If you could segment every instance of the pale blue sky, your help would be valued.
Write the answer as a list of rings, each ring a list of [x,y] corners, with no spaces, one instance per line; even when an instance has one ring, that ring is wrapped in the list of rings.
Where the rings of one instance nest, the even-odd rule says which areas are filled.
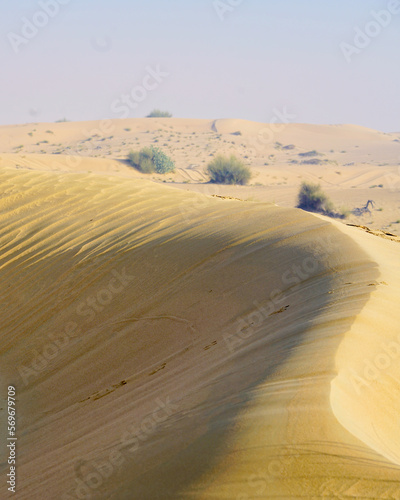
[[[219,0],[219,5],[237,4],[220,17],[214,8],[215,0],[17,0],[3,0],[0,21],[0,52],[2,61],[0,104],[0,124],[53,121],[64,117],[75,120],[145,116],[153,108],[167,109],[177,117],[202,118],[239,118],[267,122],[274,118],[277,110],[287,110],[293,121],[307,123],[352,123],[387,131],[400,131],[400,12],[380,21],[378,32],[365,41],[366,47],[358,49],[347,62],[340,45],[343,41],[353,45],[357,25],[363,32],[374,29],[374,13],[400,3],[396,0]],[[152,67],[155,71],[158,65],[164,75],[159,83],[152,79],[151,90],[145,90],[133,109],[120,101],[142,82]],[[52,18],[43,16],[43,4],[64,2]],[[26,23],[25,17],[31,23],[42,24],[29,40],[21,30]]]

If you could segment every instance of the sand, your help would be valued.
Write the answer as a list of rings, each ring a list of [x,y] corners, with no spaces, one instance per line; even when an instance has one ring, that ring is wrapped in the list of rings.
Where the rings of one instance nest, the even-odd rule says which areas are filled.
[[[9,149],[3,144],[0,164],[1,324],[1,371],[3,411],[8,384],[17,389],[17,499],[61,498],[125,499],[376,498],[399,498],[400,448],[398,386],[400,265],[398,241],[337,221],[273,203],[248,201],[235,194],[262,186],[217,189],[219,198],[185,190],[201,184],[159,183],[130,169],[119,157],[99,158],[64,154],[12,153],[13,141],[33,126],[8,127]],[[322,152],[328,143],[358,142],[365,150],[384,150],[395,176],[398,145],[391,136],[353,126],[323,127],[290,125],[280,134],[291,134],[309,148],[313,137]],[[125,128],[175,126],[175,133],[226,134],[248,125],[249,133],[259,125],[236,121],[130,121],[115,124],[115,141]],[[77,141],[80,127],[94,129],[95,124],[51,124],[58,140]],[[8,498],[5,480],[7,456],[2,448],[0,498]],[[384,177],[385,168],[375,165],[370,168]],[[359,194],[365,187],[365,176],[359,175]],[[397,191],[391,186],[372,190],[388,193]],[[386,195],[386,203],[395,214],[397,207]],[[34,125],[44,135],[50,124]],[[6,414],[1,411],[1,427],[5,430]],[[338,198],[342,187],[334,185]]]
[[[304,180],[318,183],[331,198],[338,210],[347,210],[350,214],[347,221],[400,235],[400,133],[385,133],[354,125],[314,125],[290,123],[290,116],[284,119],[287,123],[264,124],[242,120],[204,120],[165,118],[113,120],[86,122],[38,123],[0,127],[0,153],[10,153],[14,157],[0,156],[13,164],[38,169],[43,155],[51,152],[53,160],[44,167],[60,171],[99,171],[129,177],[143,177],[159,182],[172,183],[176,187],[205,194],[230,195],[246,200],[275,203],[281,206],[295,208],[300,183]],[[249,186],[230,187],[207,184],[208,176],[203,172],[209,161],[218,154],[235,154],[251,167],[253,175]],[[126,159],[128,152],[151,144],[162,149],[173,158],[177,167],[175,173],[164,176],[139,174],[127,166]],[[352,211],[365,205],[370,198],[375,202],[372,212],[353,216]],[[97,168],[92,164],[81,162],[88,157],[105,159]],[[317,157],[300,156],[310,151],[316,151]],[[314,165],[301,162],[318,159],[319,164]]]

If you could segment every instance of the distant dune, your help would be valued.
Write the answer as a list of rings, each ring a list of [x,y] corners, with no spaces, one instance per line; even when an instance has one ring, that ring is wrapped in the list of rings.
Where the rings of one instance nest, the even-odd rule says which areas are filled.
[[[84,148],[79,154],[41,155],[25,140],[27,151],[12,155],[13,144],[34,127],[37,141],[54,133],[54,142],[76,145],[80,127],[91,129],[96,125],[62,123],[3,128],[8,134],[9,145],[3,141],[0,165],[1,325],[1,364],[2,398],[11,383],[17,388],[18,500],[50,498],[137,499],[362,498],[399,498],[400,437],[398,392],[400,344],[399,318],[400,280],[399,243],[289,207],[219,198],[180,190],[145,179],[111,154],[110,159],[86,158]],[[123,128],[132,128],[123,139],[126,150],[134,145],[129,133],[146,137],[146,130],[173,127],[175,136],[181,130],[183,147],[192,142],[188,157],[197,149],[190,137],[199,134],[205,151],[214,136],[212,121],[170,120],[131,120],[115,124],[114,141],[121,141]],[[293,125],[284,133],[298,137],[298,149],[312,146],[305,139],[314,135],[316,148],[325,149],[331,129],[337,145],[354,133],[360,146],[399,148],[391,136],[351,126],[324,127]],[[238,127],[247,134],[243,121],[220,121],[214,125],[224,138]],[[4,447],[0,463],[4,478],[7,468]],[[0,485],[0,498],[7,498],[5,480]],[[98,152],[104,153],[113,143],[105,143]],[[281,163],[281,149],[275,151]],[[232,141],[245,139],[231,135]]]
[[[231,196],[245,200],[276,203],[280,206],[292,208],[296,206],[299,186],[303,180],[319,183],[337,207],[350,213],[347,222],[400,235],[400,133],[389,134],[354,125],[318,125],[287,123],[291,119],[283,113],[275,118],[277,123],[259,123],[236,119],[203,120],[170,118],[145,118],[83,122],[37,123],[0,127],[0,165],[58,171],[93,172],[97,171],[123,177],[140,177],[171,184],[181,189],[195,191],[208,195]],[[229,155],[234,154],[252,168],[253,175],[248,186],[225,186],[209,184],[205,168],[210,160],[218,154]],[[128,151],[151,145],[161,148],[173,159],[177,167],[175,173],[165,176],[140,174],[126,164]],[[357,210],[365,205],[368,200],[374,201],[374,209],[359,216]],[[103,159],[103,162],[89,162],[87,158]],[[312,151],[315,157],[302,156]]]

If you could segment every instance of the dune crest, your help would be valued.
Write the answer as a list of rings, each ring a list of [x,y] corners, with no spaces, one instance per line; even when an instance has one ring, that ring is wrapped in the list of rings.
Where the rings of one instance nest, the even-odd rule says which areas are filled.
[[[332,382],[331,397],[332,407],[337,418],[350,432],[393,462],[400,465],[400,428],[399,424],[400,402],[396,395],[398,391],[400,376],[400,338],[399,315],[400,285],[399,245],[397,241],[383,241],[379,238],[370,238],[367,234],[360,231],[357,237],[370,257],[379,263],[380,274],[377,280],[370,283],[372,292],[369,301],[355,320],[350,331],[346,335],[336,355],[336,362],[338,374]],[[341,230],[347,230],[342,225]]]
[[[347,333],[363,322],[365,308],[373,299],[380,281],[378,267],[356,241],[367,247],[373,238],[385,245],[396,245],[348,227],[345,234],[327,220],[296,210],[182,192],[139,179],[122,179],[114,176],[1,168],[2,196],[0,202],[2,295],[1,378],[17,386],[21,433],[19,443],[19,498],[127,498],[153,499],[162,491],[163,498],[269,498],[276,495],[292,498],[344,493],[357,499],[366,488],[375,496],[390,486],[399,471],[374,450],[397,461],[397,452],[369,439],[369,429],[359,422],[360,433],[348,425],[343,407],[348,386],[337,358],[340,385],[336,380],[335,354],[347,341]],[[344,478],[340,473],[344,464],[358,479]],[[363,400],[350,411],[368,413]]]
[[[400,235],[400,214],[398,202],[400,185],[400,134],[386,133],[354,125],[322,125],[295,123],[289,109],[275,110],[275,116],[267,117],[271,122],[261,123],[238,119],[202,119],[154,118],[113,119],[94,121],[51,123],[33,123],[0,127],[0,166],[64,172],[91,172],[129,178],[141,178],[170,184],[179,189],[262,202],[272,202],[285,207],[296,208],[299,185],[304,181],[320,184],[339,211],[343,211],[351,223]],[[210,185],[207,164],[218,155],[229,156],[233,155],[245,162],[253,172],[248,186]],[[175,163],[177,169],[166,176],[141,173],[127,163],[128,152],[150,146],[161,148]],[[369,212],[359,211],[370,199],[375,203]]]

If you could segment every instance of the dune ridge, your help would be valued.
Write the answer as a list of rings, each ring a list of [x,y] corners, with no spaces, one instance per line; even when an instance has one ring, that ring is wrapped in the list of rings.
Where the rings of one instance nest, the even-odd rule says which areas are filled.
[[[395,441],[387,448],[387,439],[394,426],[396,406],[389,410],[396,387],[385,379],[351,403],[348,370],[363,361],[352,352],[363,344],[365,326],[382,302],[398,291],[393,268],[382,266],[382,257],[397,263],[396,244],[297,210],[266,204],[214,198],[157,185],[142,179],[129,179],[103,174],[38,171],[2,167],[0,171],[1,314],[1,378],[4,387],[12,383],[17,387],[19,417],[18,498],[142,498],[286,498],[313,497],[373,498],[398,492],[398,446]],[[398,313],[392,308],[385,321],[388,341],[397,333]],[[369,400],[371,392],[380,409],[371,411]],[[371,416],[378,439],[364,418]],[[372,323],[367,336],[375,339]]]
[[[400,466],[400,455],[399,404],[395,396],[400,378],[400,370],[398,362],[400,354],[400,329],[398,317],[398,305],[400,297],[400,266],[398,241],[384,241],[380,238],[370,239],[367,233],[360,232],[357,236],[370,258],[379,262],[379,279],[371,284],[372,293],[361,315],[357,316],[350,330],[346,335],[336,355],[336,362],[338,374],[332,382],[331,401],[334,412],[339,421],[352,433],[393,462]],[[341,230],[347,231],[342,225]]]
[[[338,210],[344,210],[350,223],[400,235],[400,208],[398,203],[400,184],[400,134],[382,132],[354,125],[318,125],[295,123],[292,116],[285,114],[284,110],[277,110],[277,116],[271,117],[272,123],[260,123],[236,119],[136,118],[132,119],[53,123],[33,123],[0,127],[0,166],[64,172],[95,172],[130,178],[143,178],[157,182],[164,182],[179,188],[211,195],[229,196],[263,202],[274,202],[281,206],[292,208],[296,207],[298,190],[302,181],[318,183],[332,200]],[[206,167],[211,158],[221,154],[226,156],[235,155],[251,168],[253,175],[248,186],[209,185]],[[126,160],[129,152],[146,146],[159,147],[175,161],[176,171],[165,176],[154,174],[142,174],[129,166]],[[375,202],[369,213],[358,210],[369,200]]]

